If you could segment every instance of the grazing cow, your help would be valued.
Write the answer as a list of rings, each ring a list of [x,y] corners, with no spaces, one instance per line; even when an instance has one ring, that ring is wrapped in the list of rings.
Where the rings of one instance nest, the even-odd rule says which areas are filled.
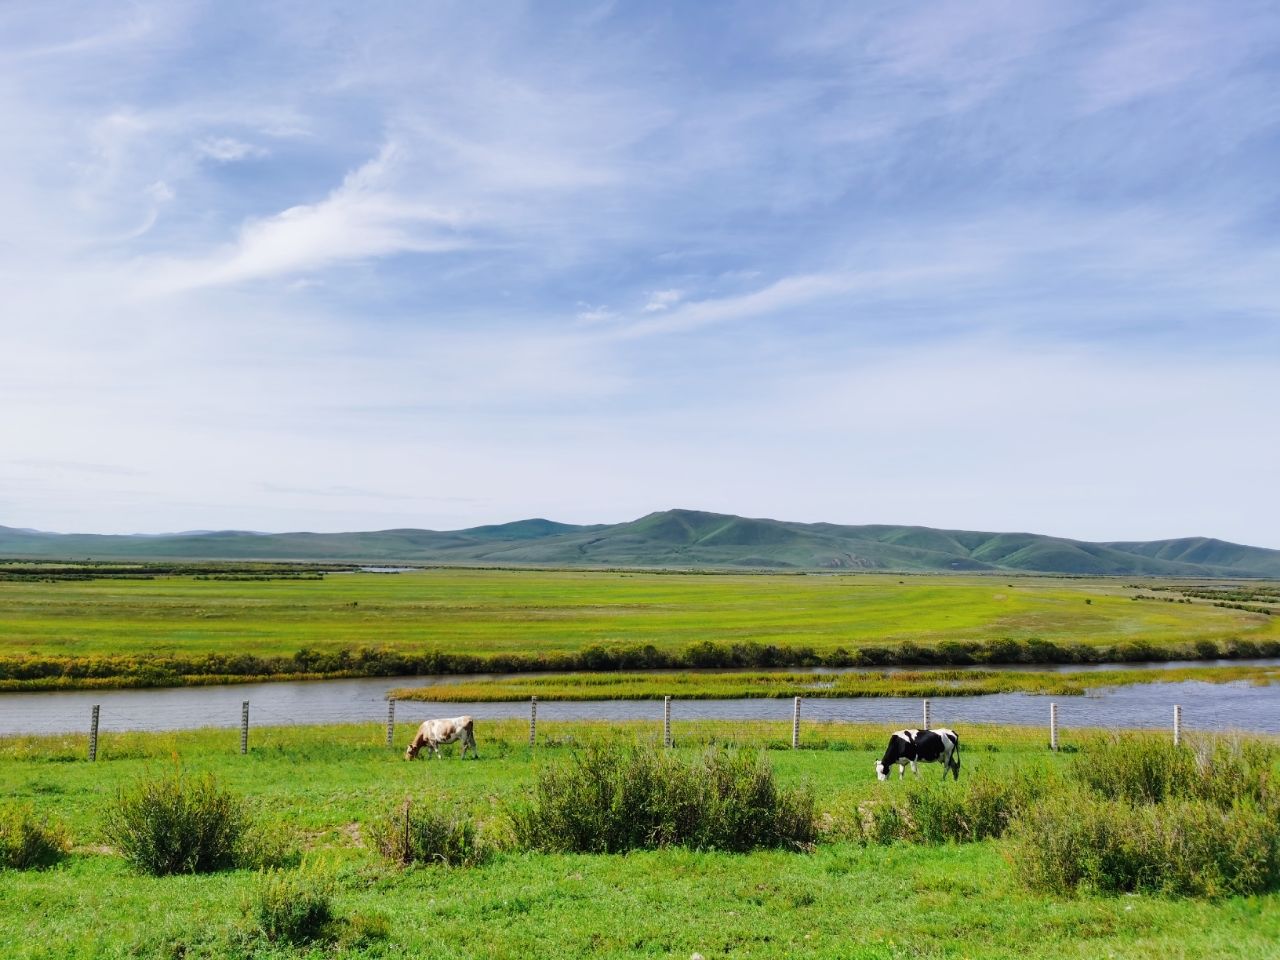
[[[453,718],[428,720],[423,722],[405,752],[405,760],[414,760],[424,745],[439,759],[439,745],[460,741],[462,745],[461,756],[464,760],[468,747],[472,751],[473,759],[479,759],[473,730],[473,720],[469,715]]]
[[[875,765],[878,780],[886,781],[893,763],[898,763],[900,780],[905,772],[905,764],[909,763],[913,772],[918,776],[917,762],[941,762],[943,766],[943,780],[949,770],[958,781],[960,765],[958,736],[950,729],[939,728],[922,731],[914,729],[901,730],[892,734],[884,755]]]

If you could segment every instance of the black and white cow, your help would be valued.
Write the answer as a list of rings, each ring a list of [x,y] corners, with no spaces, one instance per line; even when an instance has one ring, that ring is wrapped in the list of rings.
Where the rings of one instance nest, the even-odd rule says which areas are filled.
[[[925,731],[913,729],[900,730],[892,734],[884,755],[875,765],[878,780],[886,780],[893,764],[898,763],[900,780],[905,772],[905,764],[909,763],[913,772],[918,776],[917,762],[941,762],[943,766],[943,779],[949,770],[958,781],[960,765],[958,736],[951,729],[939,728]]]

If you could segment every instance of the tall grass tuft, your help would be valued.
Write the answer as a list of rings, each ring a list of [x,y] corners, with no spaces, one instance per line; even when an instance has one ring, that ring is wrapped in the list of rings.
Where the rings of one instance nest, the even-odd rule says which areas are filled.
[[[1088,889],[1103,892],[1145,892],[1210,897],[1251,894],[1275,888],[1280,881],[1280,823],[1256,806],[1246,805],[1227,810],[1204,800],[1171,800],[1158,804],[1134,806],[1125,802],[1068,793],[1039,804],[1013,825],[1009,855],[1018,877],[1030,888],[1054,892]]]
[[[1225,809],[1243,801],[1280,811],[1280,786],[1274,773],[1280,749],[1264,741],[1206,738],[1194,741],[1191,746],[1175,746],[1167,738],[1136,734],[1122,734],[1085,744],[1073,763],[1072,773],[1076,780],[1100,797],[1125,801],[1134,804],[1152,804],[1171,799],[1200,799]]]
[[[428,807],[407,803],[369,825],[369,835],[379,851],[386,859],[399,864],[428,863],[456,866],[476,865],[488,858],[488,851],[478,838],[476,827],[470,818],[439,812]]]
[[[1048,791],[1048,779],[1034,773],[1000,778],[973,776],[958,785],[925,781],[911,784],[901,798],[866,803],[861,808],[859,821],[863,842],[887,844],[897,841],[930,844],[975,842],[1003,836],[1014,819]]]
[[[712,747],[691,761],[649,744],[591,745],[541,772],[529,803],[510,811],[516,843],[526,848],[554,852],[616,853],[634,849],[673,846],[734,851],[776,847],[806,849],[816,840],[817,826],[814,799],[810,790],[780,788],[764,755]]]
[[[262,871],[247,909],[262,934],[270,941],[297,945],[331,937],[334,918],[332,903],[335,885],[332,877],[321,871],[304,868],[290,870],[272,869]]]
[[[71,845],[64,825],[37,817],[29,805],[6,805],[0,811],[0,868],[26,869],[51,865],[63,857]]]
[[[239,846],[249,824],[249,818],[243,801],[221,787],[211,774],[189,779],[176,771],[173,775],[141,779],[119,790],[114,804],[105,815],[104,834],[138,870],[154,875],[209,872],[234,866]]]

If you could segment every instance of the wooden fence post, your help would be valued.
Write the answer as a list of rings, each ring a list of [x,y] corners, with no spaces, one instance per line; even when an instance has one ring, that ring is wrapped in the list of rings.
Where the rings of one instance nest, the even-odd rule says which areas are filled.
[[[531,709],[529,733],[529,745],[531,749],[535,747],[536,743],[537,704],[537,695],[532,695],[530,702]]]
[[[242,709],[240,739],[240,754],[243,755],[247,754],[249,723],[249,701],[242,701]]]
[[[1059,748],[1058,721],[1058,705],[1055,703],[1050,703],[1050,745],[1052,751],[1057,752]]]
[[[671,695],[664,696],[664,710],[663,733],[664,746],[668,748],[672,747],[671,726]]]
[[[792,749],[798,749],[799,745],[801,697],[797,695],[794,699],[793,714],[792,737]]]
[[[403,845],[402,862],[404,865],[408,865],[412,860],[411,825],[411,798],[406,796],[404,807]]]
[[[1173,742],[1175,746],[1179,746],[1181,741],[1182,714],[1180,705],[1175,705],[1173,709]]]
[[[392,697],[388,699],[388,712],[386,726],[386,744],[389,748],[393,746],[394,741],[395,719],[395,711],[396,699]]]
[[[96,761],[99,721],[100,706],[96,704],[92,706],[88,756],[88,761]]]
[[[927,731],[930,727],[930,703],[929,699],[923,699],[923,729]]]

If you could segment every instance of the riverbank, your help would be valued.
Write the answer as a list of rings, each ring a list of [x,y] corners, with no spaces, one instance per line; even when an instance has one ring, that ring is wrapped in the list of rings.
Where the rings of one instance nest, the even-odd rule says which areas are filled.
[[[1059,696],[1082,696],[1091,690],[1152,682],[1151,670],[1092,670],[1073,673],[960,669],[953,670],[831,673],[827,672],[597,673],[491,678],[392,689],[389,695],[398,699],[444,702],[526,701],[533,695],[544,701],[630,700],[661,700],[666,696],[687,700],[758,698],[953,697],[1015,692]],[[1235,666],[1173,669],[1160,672],[1160,683],[1199,681],[1217,684],[1240,682],[1264,685],[1280,681],[1280,666]]]

